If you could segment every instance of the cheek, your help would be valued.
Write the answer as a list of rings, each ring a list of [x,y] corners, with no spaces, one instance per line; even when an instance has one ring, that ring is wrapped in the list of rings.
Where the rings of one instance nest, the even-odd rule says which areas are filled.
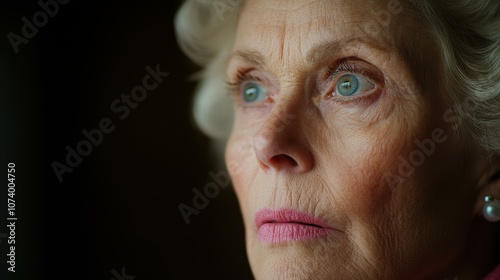
[[[410,199],[410,193],[418,187],[416,181],[409,179],[405,185],[408,196],[402,196],[397,202],[393,195],[395,186],[388,183],[388,175],[390,170],[397,169],[400,164],[400,156],[412,150],[415,135],[425,135],[425,128],[419,120],[425,116],[408,112],[405,114],[394,112],[391,117],[381,122],[367,123],[361,118],[355,116],[345,117],[350,121],[346,122],[333,121],[328,134],[318,140],[315,146],[320,148],[316,151],[316,158],[318,162],[318,174],[324,177],[323,181],[327,182],[329,202],[336,207],[335,211],[339,211],[343,216],[348,217],[347,234],[356,252],[366,260],[370,259],[379,262],[396,262],[398,249],[391,245],[395,240],[390,237],[399,234],[407,236],[406,232],[399,232],[400,224],[393,219],[398,213],[394,213],[393,209],[402,210],[391,205],[395,204],[406,204],[405,199]],[[380,257],[385,255],[386,250],[392,260]]]
[[[329,174],[327,180],[332,188],[337,187],[333,195],[346,213],[353,219],[363,219],[367,217],[371,219],[374,213],[378,213],[386,202],[390,200],[392,190],[385,180],[388,172],[399,165],[397,155],[404,149],[405,143],[409,141],[402,134],[398,137],[385,137],[383,130],[378,130],[376,134],[351,133],[343,133],[346,140],[332,147],[330,152],[324,153],[323,164],[329,172],[320,172],[325,174]]]
[[[229,139],[226,147],[225,156],[226,164],[241,207],[244,212],[247,208],[248,187],[252,182],[257,170],[255,164],[252,164],[252,161],[255,161],[255,158],[252,141],[252,137],[239,134],[233,134]]]
[[[324,181],[330,182],[330,200],[334,201],[348,217],[350,221],[364,231],[372,231],[381,226],[395,227],[388,218],[393,214],[391,204],[404,204],[404,201],[395,201],[393,194],[395,189],[400,187],[414,190],[419,186],[418,182],[412,178],[407,179],[404,186],[400,186],[393,180],[394,170],[400,169],[402,157],[411,152],[415,145],[414,141],[427,135],[432,122],[432,117],[422,102],[417,106],[397,106],[398,102],[385,102],[383,108],[374,106],[360,112],[355,110],[339,114],[329,121],[328,133],[319,138],[315,146],[320,148],[316,152],[320,167],[319,174],[328,174]],[[402,200],[410,198],[402,196]]]
[[[338,126],[338,133],[329,135],[336,141],[331,141],[326,152],[324,152],[322,173],[330,174],[326,180],[333,183],[329,186],[336,189],[331,197],[348,217],[352,225],[351,230],[356,239],[355,244],[361,244],[365,255],[372,255],[374,259],[380,259],[380,251],[388,251],[394,263],[409,259],[398,251],[398,245],[404,244],[414,256],[420,255],[425,240],[438,240],[434,248],[448,244],[451,239],[443,233],[443,228],[450,232],[457,231],[460,226],[459,221],[455,224],[448,218],[455,216],[465,217],[464,210],[458,209],[456,205],[444,205],[441,200],[445,197],[457,205],[467,205],[467,203],[455,203],[468,197],[469,192],[454,192],[453,188],[457,189],[462,187],[458,182],[449,186],[451,181],[464,181],[466,172],[460,160],[448,161],[458,149],[448,125],[442,122],[442,115],[430,114],[428,110],[422,110],[393,114],[394,118],[373,126],[363,126],[361,122],[352,122],[347,126]],[[439,129],[444,130],[449,137],[445,143],[435,142],[431,144],[433,132]],[[422,151],[422,142],[426,142],[428,151],[432,149],[432,153]],[[324,170],[334,170],[328,173]]]
[[[337,182],[332,186],[338,186],[338,191],[341,195],[343,202],[348,201],[351,206],[359,204],[364,206],[355,208],[363,212],[370,213],[384,201],[388,200],[394,187],[389,180],[391,171],[398,168],[400,164],[400,156],[406,153],[412,149],[414,140],[425,134],[426,128],[423,120],[429,119],[424,109],[410,108],[404,109],[392,104],[397,102],[385,102],[378,107],[374,106],[362,110],[356,109],[336,114],[330,121],[327,129],[328,133],[317,142],[328,143],[327,147],[316,142],[315,146],[323,148],[317,150],[317,156],[330,171],[322,170],[326,174],[331,174],[328,181]]]

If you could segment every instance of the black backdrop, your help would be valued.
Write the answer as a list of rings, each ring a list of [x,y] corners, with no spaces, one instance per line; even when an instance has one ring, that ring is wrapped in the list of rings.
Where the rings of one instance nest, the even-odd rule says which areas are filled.
[[[123,271],[137,280],[150,279],[252,279],[244,249],[244,231],[234,192],[229,188],[223,189],[198,216],[192,216],[191,225],[186,225],[178,209],[180,203],[192,204],[193,188],[201,189],[212,180],[208,173],[221,171],[210,160],[209,140],[193,126],[190,108],[194,85],[187,77],[197,69],[178,49],[173,31],[173,16],[181,1],[92,1],[72,0],[65,4],[59,4],[59,9],[34,36],[19,44],[17,55],[9,39],[9,32],[22,36],[23,17],[33,21],[33,15],[42,9],[37,0],[2,1],[0,16],[0,53],[1,171],[0,235],[7,233],[7,163],[16,163],[16,273],[7,272],[6,254],[9,248],[4,234],[0,236],[1,279],[119,279]],[[92,131],[106,117],[113,123],[114,130],[103,137],[70,173],[64,173],[60,183],[51,165],[56,161],[66,165],[67,146],[76,150],[78,143],[86,139],[81,130]],[[109,106],[123,94],[129,94],[134,87],[141,84],[148,65],[154,69],[159,64],[159,69],[170,74],[122,120]]]

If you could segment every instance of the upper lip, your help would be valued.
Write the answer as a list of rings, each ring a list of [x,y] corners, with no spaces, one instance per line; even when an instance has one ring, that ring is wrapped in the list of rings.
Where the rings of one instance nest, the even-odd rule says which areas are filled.
[[[323,221],[307,213],[302,212],[297,210],[289,209],[272,210],[268,209],[263,209],[256,213],[255,222],[258,229],[263,225],[269,223],[294,223],[306,225],[315,227],[329,229],[333,229]]]

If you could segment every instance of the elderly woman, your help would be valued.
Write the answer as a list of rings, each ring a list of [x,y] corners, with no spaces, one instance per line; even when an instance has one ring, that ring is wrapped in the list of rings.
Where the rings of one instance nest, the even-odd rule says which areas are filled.
[[[225,159],[241,207],[246,234],[246,246],[251,268],[256,279],[500,279],[500,256],[498,223],[500,216],[500,2],[496,0],[259,0],[186,0],[177,15],[176,26],[180,45],[188,56],[203,67],[194,106],[195,118],[202,130],[214,138],[227,139]]]

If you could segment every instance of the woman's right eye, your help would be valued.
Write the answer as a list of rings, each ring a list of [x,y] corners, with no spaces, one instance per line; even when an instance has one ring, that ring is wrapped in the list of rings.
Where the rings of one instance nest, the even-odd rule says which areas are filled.
[[[267,92],[265,88],[259,83],[253,82],[245,82],[242,87],[242,93],[241,91],[243,101],[246,103],[254,103],[267,99]]]

